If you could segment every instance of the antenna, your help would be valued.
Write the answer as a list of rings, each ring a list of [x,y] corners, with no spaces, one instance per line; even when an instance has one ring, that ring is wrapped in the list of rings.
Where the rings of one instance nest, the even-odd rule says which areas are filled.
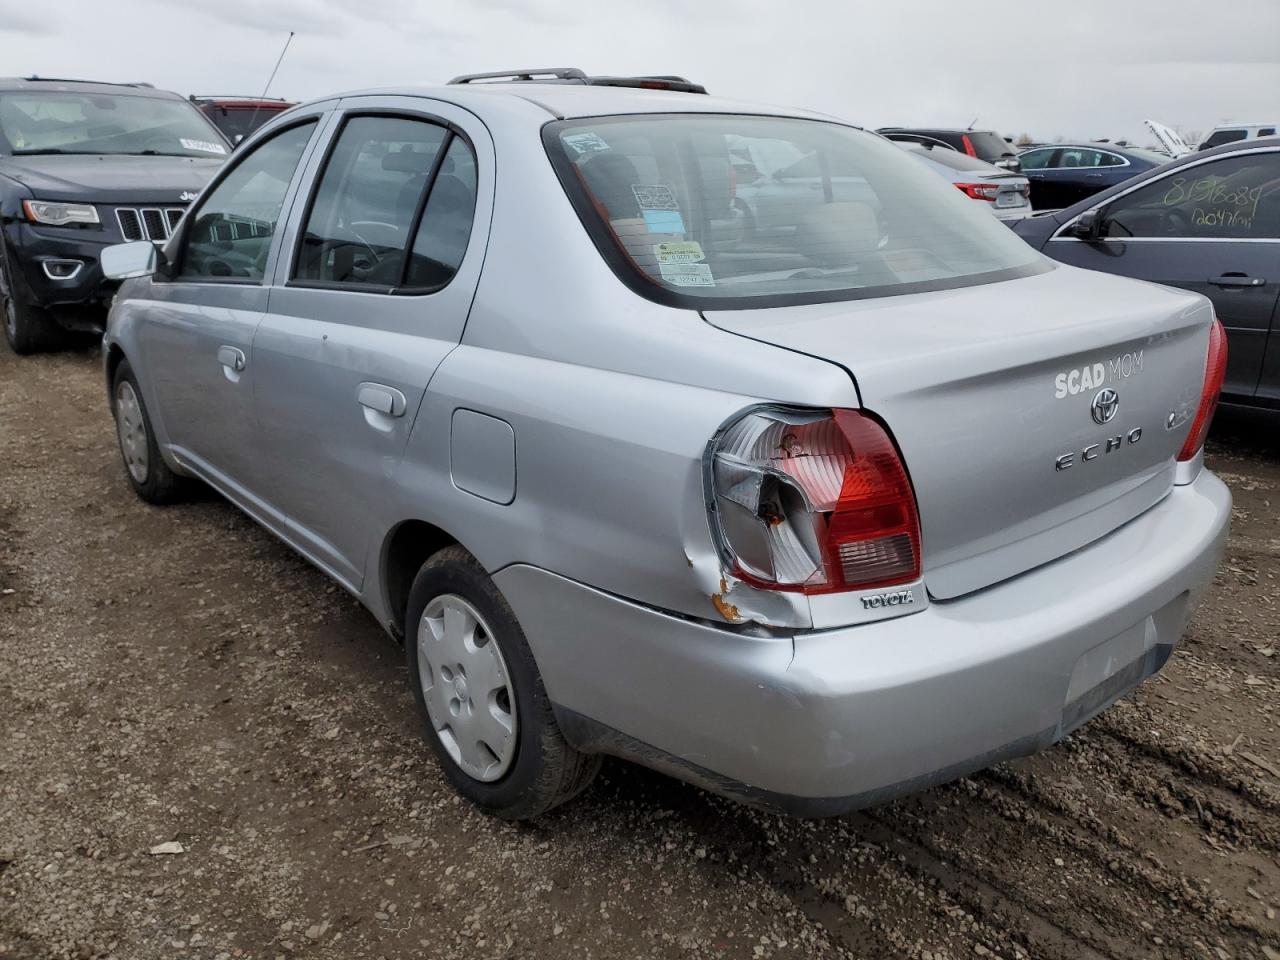
[[[263,90],[260,100],[265,99],[272,83],[294,36],[294,32],[290,31],[280,54]],[[249,133],[255,129],[256,118],[260,110],[261,103],[255,105],[254,111],[251,117],[251,121],[249,127]]]
[[[976,125],[978,121],[979,117],[975,116],[975,118],[971,122],[968,127],[969,130],[973,130]]]

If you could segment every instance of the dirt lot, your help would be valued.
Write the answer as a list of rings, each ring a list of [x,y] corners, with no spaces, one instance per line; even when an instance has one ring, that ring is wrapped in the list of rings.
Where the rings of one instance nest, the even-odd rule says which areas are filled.
[[[1220,424],[1210,459],[1237,497],[1233,535],[1218,583],[1164,674],[1053,750],[884,807],[833,820],[807,823],[759,813],[621,763],[610,763],[588,795],[530,827],[491,821],[455,798],[419,737],[399,652],[358,605],[295,555],[214,496],[163,511],[136,501],[124,482],[93,350],[22,360],[0,351],[0,958],[223,958],[592,957],[1184,957],[1280,958],[1280,430],[1244,418]],[[150,855],[164,841],[179,841],[182,854]]]

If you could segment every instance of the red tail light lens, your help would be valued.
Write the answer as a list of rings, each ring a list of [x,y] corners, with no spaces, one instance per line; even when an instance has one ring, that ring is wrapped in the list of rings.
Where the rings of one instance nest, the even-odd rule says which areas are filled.
[[[999,186],[991,183],[955,183],[956,187],[973,199],[989,201],[995,200],[999,192]]]
[[[1188,461],[1193,459],[1203,447],[1215,412],[1225,376],[1227,360],[1227,339],[1221,322],[1215,318],[1210,329],[1203,388],[1196,415],[1183,446],[1177,457],[1178,461]]]
[[[754,409],[729,425],[712,442],[708,457],[713,526],[722,552],[742,579],[758,587],[815,594],[880,587],[910,582],[920,577],[920,526],[913,490],[896,447],[883,426],[874,417],[856,410],[800,410],[768,407]]]
[[[966,154],[972,157],[976,157],[977,155],[976,150],[970,138],[967,134],[962,134],[962,145]]]

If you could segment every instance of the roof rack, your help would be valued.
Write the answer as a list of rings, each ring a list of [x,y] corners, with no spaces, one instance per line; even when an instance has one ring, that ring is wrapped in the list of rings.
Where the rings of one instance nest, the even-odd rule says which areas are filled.
[[[29,82],[78,83],[112,86],[155,89],[154,84],[147,82],[117,82],[68,78],[44,77],[33,74],[19,79]]]
[[[461,75],[450,80],[449,84],[461,85],[487,81],[508,82],[554,83],[625,87],[703,94],[708,91],[700,84],[694,83],[683,77],[673,75],[615,76],[590,76],[580,69],[572,67],[546,68],[511,70]]]
[[[273,102],[290,103],[285,98],[248,95],[198,95],[192,94],[187,98],[193,102],[208,101],[214,101],[218,102],[226,101]]]

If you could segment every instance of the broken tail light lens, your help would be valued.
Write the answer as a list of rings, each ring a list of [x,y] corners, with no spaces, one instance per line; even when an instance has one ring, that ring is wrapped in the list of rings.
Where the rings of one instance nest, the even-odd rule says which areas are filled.
[[[913,490],[895,444],[878,420],[860,411],[761,407],[750,410],[724,428],[710,445],[708,461],[712,524],[721,551],[740,578],[756,587],[816,594],[882,587],[914,581],[920,577],[920,526]]]
[[[1218,403],[1219,396],[1224,382],[1227,362],[1227,338],[1221,322],[1215,317],[1210,330],[1206,359],[1204,383],[1196,415],[1183,446],[1176,460],[1183,462],[1194,459],[1203,447]]]

